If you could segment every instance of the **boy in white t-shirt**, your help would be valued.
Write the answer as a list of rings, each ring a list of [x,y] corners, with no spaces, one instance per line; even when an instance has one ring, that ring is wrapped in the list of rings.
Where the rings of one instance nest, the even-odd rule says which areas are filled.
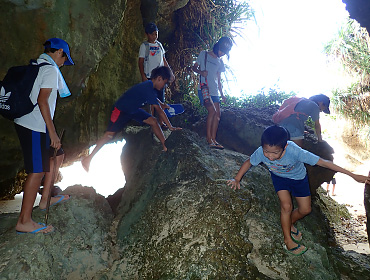
[[[37,104],[32,112],[14,120],[16,130],[21,146],[23,152],[25,169],[28,175],[22,191],[24,191],[21,210],[15,229],[18,234],[27,233],[35,234],[38,233],[43,234],[52,232],[54,229],[52,225],[47,225],[33,221],[32,216],[33,205],[43,177],[45,176],[43,194],[38,208],[46,210],[49,190],[52,183],[52,171],[56,163],[56,171],[63,161],[64,153],[61,147],[61,142],[54,125],[53,120],[56,105],[57,93],[62,97],[70,96],[70,92],[59,69],[64,65],[75,65],[70,55],[70,51],[68,43],[59,38],[51,38],[44,43],[45,51],[39,58],[36,63],[40,64],[46,62],[50,64],[41,67],[36,78],[30,97],[34,104]],[[69,195],[61,195],[50,198],[50,206],[69,199]],[[55,163],[52,159],[54,151],[56,151]]]
[[[147,36],[147,41],[142,43],[140,47],[139,54],[138,64],[140,73],[142,78],[142,82],[150,79],[152,70],[158,67],[163,66],[167,66],[171,71],[171,78],[169,82],[172,82],[175,78],[173,73],[165,57],[165,51],[161,43],[157,41],[158,37],[158,30],[157,26],[153,23],[148,23],[145,28],[145,32]],[[162,89],[157,91],[157,98],[163,103],[165,103],[165,87]],[[153,107],[151,108],[152,116],[154,113]]]

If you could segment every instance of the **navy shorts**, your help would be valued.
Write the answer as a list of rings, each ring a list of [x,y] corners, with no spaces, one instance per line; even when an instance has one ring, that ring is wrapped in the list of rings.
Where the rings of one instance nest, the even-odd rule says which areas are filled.
[[[50,145],[51,143],[48,131],[45,133],[33,131],[17,124],[15,124],[15,128],[20,142],[24,158],[24,166],[26,173],[41,173],[50,171],[50,159],[54,154],[54,149]],[[64,153],[63,149],[59,149],[56,154],[57,156],[65,154]]]
[[[281,177],[276,175],[271,172],[270,172],[273,183],[276,193],[281,190],[287,190],[295,197],[306,197],[311,195],[308,181],[308,177],[306,173],[305,178],[301,180],[297,180],[286,178]]]
[[[148,118],[153,116],[142,109],[138,109],[131,113],[121,112],[118,108],[114,107],[113,111],[112,111],[110,120],[108,126],[107,131],[112,132],[118,132],[122,130],[127,123],[131,120],[135,120],[141,123],[142,124],[144,120],[148,119]]]
[[[203,107],[204,103],[203,96],[201,90],[198,90],[198,95],[200,102],[200,103]],[[211,98],[214,104],[215,103],[220,103],[220,97],[218,96],[211,96]]]

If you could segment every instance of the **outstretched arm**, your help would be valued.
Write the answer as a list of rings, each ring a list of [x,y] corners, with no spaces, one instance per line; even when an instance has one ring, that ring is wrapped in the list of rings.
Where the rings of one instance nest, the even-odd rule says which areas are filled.
[[[358,182],[363,183],[364,183],[367,181],[369,181],[370,183],[370,177],[355,174],[337,165],[330,161],[320,158],[318,162],[317,161],[317,165],[330,169],[334,171],[340,172],[347,175],[351,177]]]
[[[237,190],[235,189],[240,189],[240,182],[245,173],[249,170],[251,166],[250,159],[246,160],[248,161],[245,161],[239,170],[235,178],[227,181],[228,185],[231,186],[232,189]]]

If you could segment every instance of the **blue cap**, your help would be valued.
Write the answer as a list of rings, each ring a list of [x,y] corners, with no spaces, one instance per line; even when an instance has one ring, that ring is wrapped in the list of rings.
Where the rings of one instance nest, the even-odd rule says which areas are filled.
[[[145,27],[145,33],[150,34],[154,32],[154,31],[158,31],[158,27],[154,24],[156,23],[150,22],[152,23],[148,23]]]
[[[74,63],[70,55],[70,51],[69,46],[67,42],[59,38],[51,38],[46,41],[46,42],[50,42],[51,46],[49,47],[56,49],[63,49],[63,51],[67,56],[68,60],[65,61],[64,65],[74,65]]]

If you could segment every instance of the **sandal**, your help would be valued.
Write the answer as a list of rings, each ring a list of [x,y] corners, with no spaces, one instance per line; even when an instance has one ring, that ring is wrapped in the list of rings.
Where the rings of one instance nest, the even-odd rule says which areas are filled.
[[[298,228],[296,232],[292,231],[291,232],[291,237],[294,242],[298,243],[302,241],[302,233],[301,235],[299,231]]]
[[[224,147],[219,143],[215,141],[214,142],[214,143],[217,147],[217,149],[224,149]]]
[[[293,248],[289,249],[288,249],[286,245],[284,244],[283,248],[290,254],[297,256],[304,254],[308,249],[308,248],[302,245],[298,244],[299,245]],[[300,248],[304,247],[303,248],[303,249]]]
[[[224,147],[222,145],[214,143],[209,143],[209,147],[215,149],[224,149]]]

